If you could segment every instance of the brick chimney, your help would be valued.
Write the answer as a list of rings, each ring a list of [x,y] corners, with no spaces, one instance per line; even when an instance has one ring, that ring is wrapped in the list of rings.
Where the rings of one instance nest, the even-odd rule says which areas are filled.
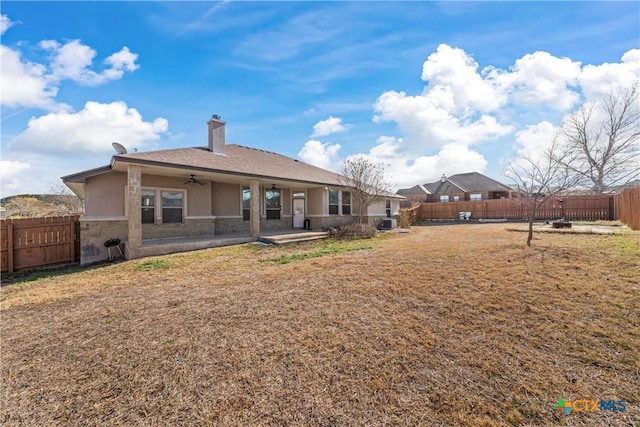
[[[225,154],[225,122],[221,120],[221,116],[214,114],[208,122],[208,146],[209,150],[216,154]]]

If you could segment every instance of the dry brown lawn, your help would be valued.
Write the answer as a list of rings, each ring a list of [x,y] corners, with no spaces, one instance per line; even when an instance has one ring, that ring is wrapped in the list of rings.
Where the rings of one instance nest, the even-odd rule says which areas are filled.
[[[14,278],[2,290],[1,406],[0,423],[11,426],[96,426],[100,425],[171,426],[308,426],[493,426],[586,425],[638,426],[640,418],[640,232],[612,236],[538,234],[531,247],[524,246],[525,234],[506,231],[506,224],[473,225],[414,227],[411,233],[391,234],[369,241],[309,243],[284,247],[236,246],[120,263],[84,270]],[[559,398],[627,400],[627,411],[561,414],[553,407]],[[283,264],[273,261],[284,255],[320,253],[325,255]]]

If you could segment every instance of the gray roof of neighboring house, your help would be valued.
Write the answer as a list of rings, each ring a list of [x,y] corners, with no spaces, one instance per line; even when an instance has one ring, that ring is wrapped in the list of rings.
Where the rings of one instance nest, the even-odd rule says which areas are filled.
[[[504,191],[511,191],[511,189],[503,184],[486,176],[476,172],[457,174],[446,178],[444,182],[441,180],[424,185],[435,194],[444,194],[460,192],[467,192]]]
[[[424,187],[433,194],[443,194],[467,192],[508,191],[513,191],[509,187],[491,178],[476,172],[465,173],[448,176],[444,181],[440,180],[430,183],[424,184]],[[406,193],[407,191],[415,189],[420,186],[415,186],[408,189],[398,190],[398,194],[406,195],[407,194],[421,194],[419,193]]]
[[[404,196],[414,196],[421,195],[419,196],[431,194],[431,192],[426,188],[422,185],[417,185],[412,187],[399,190],[395,193]]]
[[[83,182],[86,177],[102,173],[112,169],[114,165],[119,162],[155,166],[160,166],[180,168],[196,171],[211,172],[260,178],[287,180],[314,184],[342,186],[339,175],[335,173],[274,152],[228,143],[225,147],[225,154],[218,154],[211,151],[206,147],[194,147],[122,154],[113,156],[111,166],[94,169],[63,177],[64,182]],[[403,198],[390,192],[389,197]]]

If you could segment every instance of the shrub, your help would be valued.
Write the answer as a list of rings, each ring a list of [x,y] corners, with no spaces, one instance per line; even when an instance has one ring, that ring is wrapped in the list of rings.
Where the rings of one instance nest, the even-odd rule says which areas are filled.
[[[372,238],[376,236],[378,232],[376,228],[368,224],[359,224],[355,224],[343,225],[334,232],[336,233],[332,233],[336,238],[343,239],[359,239]]]

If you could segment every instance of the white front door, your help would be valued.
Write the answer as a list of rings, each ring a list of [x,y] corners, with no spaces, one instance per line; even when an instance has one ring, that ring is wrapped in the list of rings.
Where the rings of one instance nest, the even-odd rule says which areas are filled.
[[[304,207],[305,203],[305,199],[297,198],[293,200],[293,228],[304,228],[305,209]]]

